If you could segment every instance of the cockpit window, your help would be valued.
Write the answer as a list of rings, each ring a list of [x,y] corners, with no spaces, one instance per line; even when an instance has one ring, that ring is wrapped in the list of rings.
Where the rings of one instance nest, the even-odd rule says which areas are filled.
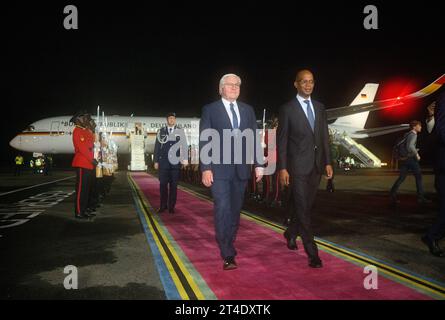
[[[29,125],[24,131],[26,132],[35,131],[35,127],[33,125]]]

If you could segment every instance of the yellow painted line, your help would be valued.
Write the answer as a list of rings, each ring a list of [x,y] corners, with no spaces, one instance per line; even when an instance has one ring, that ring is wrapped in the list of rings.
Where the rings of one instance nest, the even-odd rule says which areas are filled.
[[[438,290],[445,290],[445,288],[420,278],[397,269],[368,257],[362,257],[359,255],[330,244],[325,243],[321,240],[316,240],[317,243],[325,250],[332,254],[336,253],[348,260],[352,260],[363,266],[367,266],[367,262],[359,260],[360,259],[366,260],[376,265],[380,265],[389,270],[380,268],[378,269],[391,278],[396,278],[401,280],[402,284],[406,284],[410,287],[413,287],[422,291],[426,291],[445,299],[445,294],[436,291],[422,284],[423,282],[427,282],[429,286],[433,287]],[[243,214],[243,218],[248,220],[253,221],[278,232],[281,232],[285,229],[275,223],[242,210],[241,213]],[[208,202],[213,203],[208,197],[200,194],[183,186],[179,186],[183,191],[196,196]],[[409,279],[410,278],[415,279],[421,283],[415,282]],[[335,251],[328,247],[326,246],[331,246],[335,247]],[[399,274],[406,276],[406,278],[398,275]]]
[[[387,270],[380,268],[379,267],[379,271],[381,271],[392,278],[395,278],[402,281],[405,284],[410,284],[410,287],[414,286],[415,288],[432,293],[433,294],[445,298],[445,294],[440,293],[435,291],[427,286],[417,282],[412,281],[410,278],[414,279],[420,282],[427,282],[426,280],[420,278],[397,269],[368,257],[363,257],[350,251],[343,249],[331,244],[327,243],[322,240],[316,240],[316,243],[321,246],[324,250],[329,252],[332,254],[341,256],[348,260],[352,260],[358,263],[362,266],[368,265],[368,263],[358,259],[365,259],[377,265],[383,265]],[[268,226],[277,231],[282,232],[283,228],[277,225],[273,222],[258,217],[259,223],[264,226]],[[428,285],[433,287],[437,290],[445,290],[445,288],[439,286],[433,283],[428,282]],[[253,216],[249,213],[249,220],[254,221],[258,218]],[[335,251],[331,248],[329,247],[335,247]],[[397,274],[403,274],[405,277],[401,276]],[[247,212],[243,211],[244,215]]]
[[[393,279],[399,283],[406,285],[414,289],[419,289],[423,293],[428,292],[434,296],[438,296],[445,299],[445,295],[432,289],[428,287],[396,274],[391,271],[394,269],[387,265],[383,265],[387,268],[392,270],[390,271],[380,268],[378,268],[379,273],[382,273],[386,275],[391,279]],[[346,260],[351,260],[357,262],[361,266],[365,266],[369,265],[365,262],[350,256],[352,253],[345,254],[338,251],[343,251],[339,248],[335,246],[335,251],[330,248],[326,246],[318,240],[317,242],[325,251],[330,253],[335,256],[342,256]],[[410,277],[420,280],[425,283],[425,281],[410,274]],[[395,270],[399,273],[404,274],[407,274],[399,270]],[[372,262],[376,262],[369,258],[365,258]],[[430,285],[435,286],[433,283],[429,283]],[[376,264],[382,264],[384,263],[378,262]]]
[[[162,239],[169,249],[180,269],[184,275],[189,284],[196,296],[200,300],[204,300],[205,297],[191,275],[188,270],[185,266],[182,260],[177,253],[174,247],[171,243],[160,225],[153,216],[152,212],[149,212],[153,218],[152,220],[156,226],[158,231],[161,235]],[[140,197],[145,204],[147,208],[152,208],[148,200],[138,186],[134,180],[130,175],[130,179],[132,179],[134,186],[135,186]],[[173,272],[176,278],[180,283],[180,281],[169,260],[163,249],[163,259],[169,263],[169,270],[173,278]],[[144,211],[144,215],[152,233],[155,234],[148,217],[145,209]],[[162,247],[158,238],[156,242],[160,250]],[[180,285],[185,294],[189,298],[184,289],[181,283]]]
[[[142,210],[147,224],[150,229],[152,236],[165,263],[175,285],[182,299],[189,300],[188,294],[186,292],[169,259],[162,245],[161,244],[159,239],[147,215],[143,205],[140,198],[138,196],[137,200],[141,209]],[[130,180],[131,180],[134,188],[139,195],[139,189],[135,183],[130,175],[128,175]]]

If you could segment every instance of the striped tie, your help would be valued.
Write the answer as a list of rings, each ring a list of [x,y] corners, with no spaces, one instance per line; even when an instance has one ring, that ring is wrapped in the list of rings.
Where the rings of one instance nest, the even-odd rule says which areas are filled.
[[[232,103],[230,103],[230,109],[232,114],[233,122],[233,129],[238,129],[239,127],[238,118],[234,109],[234,104]]]

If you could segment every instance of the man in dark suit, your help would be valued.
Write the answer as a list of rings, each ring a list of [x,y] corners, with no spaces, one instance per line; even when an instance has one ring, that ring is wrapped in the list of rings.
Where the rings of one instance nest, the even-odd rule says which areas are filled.
[[[214,217],[216,237],[223,260],[223,270],[230,270],[238,268],[235,259],[237,253],[234,246],[240,219],[240,211],[242,207],[247,180],[251,177],[251,163],[255,163],[256,180],[260,181],[264,173],[253,155],[255,142],[259,142],[256,130],[257,126],[255,114],[252,107],[237,100],[240,94],[241,78],[234,74],[227,74],[220,79],[219,90],[221,99],[203,107],[200,123],[200,169],[202,173],[202,182],[206,187],[210,187],[214,201]],[[247,139],[239,139],[242,135],[251,133],[254,140],[248,143]],[[232,138],[236,141],[241,141],[240,149],[235,150],[236,142],[232,144]],[[228,133],[234,137],[224,137]],[[210,140],[207,136],[213,133]]]
[[[176,152],[170,152],[173,146],[179,142],[184,143],[181,139],[185,139],[184,131],[176,126],[176,114],[171,112],[167,116],[167,126],[163,127],[158,131],[155,144],[154,157],[154,166],[155,170],[159,170],[160,192],[160,207],[157,212],[160,213],[164,212],[168,208],[170,214],[175,213],[175,207],[177,195],[177,183],[179,179],[181,163],[186,166],[187,162],[186,158],[187,152],[187,148],[178,148]]]
[[[290,223],[284,234],[289,249],[297,250],[296,238],[299,233],[303,241],[304,247],[309,259],[309,266],[315,268],[322,268],[322,262],[318,254],[318,249],[315,243],[311,223],[311,210],[321,178],[321,173],[326,173],[327,178],[331,179],[333,175],[329,145],[329,137],[326,113],[323,104],[310,98],[314,87],[314,76],[309,70],[298,71],[294,85],[298,92],[297,96],[280,108],[278,132],[278,164],[280,183],[284,186],[290,186],[291,198],[293,202]]]
[[[426,109],[426,118],[422,125],[425,129],[418,135],[418,144],[419,148],[422,152],[422,159],[421,164],[429,166],[434,166],[434,162],[436,157],[437,140],[437,136],[435,128],[435,110],[437,102],[434,101],[428,105]]]
[[[445,257],[445,253],[439,246],[439,242],[445,235],[445,93],[443,93],[439,99],[436,110],[435,123],[436,142],[435,163],[435,184],[437,192],[439,196],[439,214],[436,221],[428,231],[426,235],[422,237],[422,241],[426,244],[433,255],[439,257]]]

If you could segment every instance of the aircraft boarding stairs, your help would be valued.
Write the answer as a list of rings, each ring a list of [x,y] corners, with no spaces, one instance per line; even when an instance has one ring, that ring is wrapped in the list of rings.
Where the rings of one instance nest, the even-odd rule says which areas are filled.
[[[364,146],[358,143],[350,137],[346,135],[342,134],[338,132],[334,132],[332,136],[334,143],[342,145],[344,147],[353,155],[367,168],[380,168],[382,165],[381,160],[378,158]]]
[[[130,147],[131,161],[128,169],[131,171],[147,171],[147,166],[145,163],[145,149],[144,134],[136,134],[131,132],[129,137],[130,141]]]

